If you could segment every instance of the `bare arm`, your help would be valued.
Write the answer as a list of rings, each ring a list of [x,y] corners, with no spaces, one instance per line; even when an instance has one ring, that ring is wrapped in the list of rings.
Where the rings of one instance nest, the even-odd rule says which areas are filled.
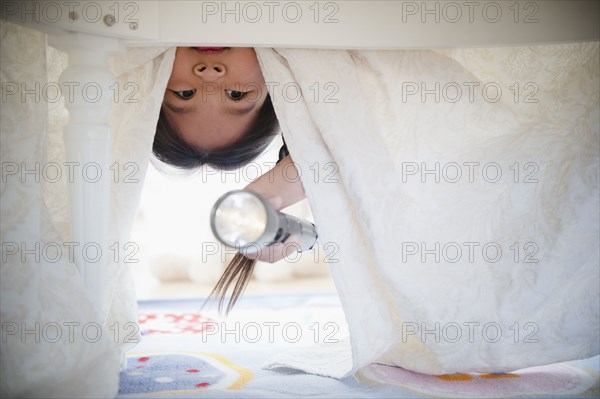
[[[301,201],[305,196],[304,190],[291,156],[288,155],[272,169],[245,187],[262,195],[268,199],[277,210],[280,210]]]
[[[288,155],[272,169],[245,187],[262,195],[269,200],[276,210],[280,210],[296,203],[305,197],[304,190],[298,175],[296,167],[290,155]],[[293,253],[297,247],[286,242],[271,245],[263,250],[256,253],[246,255],[247,257],[273,263]]]

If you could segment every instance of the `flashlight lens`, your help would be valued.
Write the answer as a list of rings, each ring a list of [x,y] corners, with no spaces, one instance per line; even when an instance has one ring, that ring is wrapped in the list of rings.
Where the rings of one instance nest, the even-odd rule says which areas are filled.
[[[249,192],[240,191],[231,194],[222,200],[218,206],[214,214],[214,222],[215,234],[227,245],[233,247],[240,246],[244,246],[258,241],[265,231],[267,224],[267,212],[261,200]]]

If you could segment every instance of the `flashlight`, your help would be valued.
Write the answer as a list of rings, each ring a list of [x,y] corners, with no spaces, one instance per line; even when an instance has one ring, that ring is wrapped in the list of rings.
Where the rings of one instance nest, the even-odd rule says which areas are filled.
[[[227,246],[238,249],[241,254],[250,254],[258,252],[264,248],[276,243],[292,242],[296,244],[298,252],[302,252],[311,249],[317,240],[317,232],[313,223],[278,211],[261,195],[249,190],[233,190],[220,197],[213,206],[211,213],[211,228],[217,239]]]

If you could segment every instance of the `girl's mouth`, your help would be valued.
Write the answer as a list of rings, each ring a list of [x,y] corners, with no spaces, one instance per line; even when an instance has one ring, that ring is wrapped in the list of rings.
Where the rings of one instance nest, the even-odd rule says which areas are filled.
[[[201,53],[207,54],[205,53],[212,54],[216,54],[220,53],[225,50],[229,48],[227,47],[194,47],[195,50]]]

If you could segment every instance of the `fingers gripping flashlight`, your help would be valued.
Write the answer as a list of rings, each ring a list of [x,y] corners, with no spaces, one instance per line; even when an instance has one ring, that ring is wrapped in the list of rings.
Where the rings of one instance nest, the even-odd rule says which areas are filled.
[[[224,245],[238,249],[243,254],[249,254],[258,252],[262,249],[276,243],[293,242],[297,244],[298,253],[312,248],[317,240],[317,234],[315,226],[311,222],[277,211],[266,198],[250,190],[234,190],[225,194],[218,199],[213,207],[211,214],[211,227],[214,234]]]

